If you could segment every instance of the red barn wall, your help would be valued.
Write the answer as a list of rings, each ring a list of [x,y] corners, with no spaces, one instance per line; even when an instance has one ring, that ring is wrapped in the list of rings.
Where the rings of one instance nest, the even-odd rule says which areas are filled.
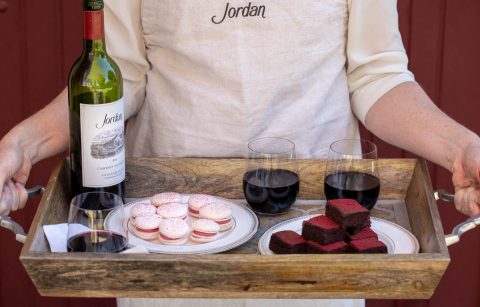
[[[0,12],[6,1],[8,8],[0,16],[0,136],[4,135],[15,124],[37,111],[54,98],[65,85],[69,68],[81,50],[82,25],[81,0],[49,0],[37,1],[15,0],[0,0]],[[410,67],[417,79],[437,105],[455,119],[480,135],[479,105],[480,101],[477,92],[480,81],[480,0],[424,0],[420,1],[398,0],[400,26],[406,48],[410,58]],[[398,301],[382,300],[368,300],[367,307],[427,307],[448,307],[458,305],[469,307],[480,306],[480,229],[466,234],[459,243],[449,248],[452,262],[431,300]],[[7,306],[53,307],[60,306],[114,306],[114,299],[79,299],[45,298],[40,297],[25,272],[18,259],[21,247],[6,230],[0,230],[0,307]],[[449,231],[465,218],[449,204],[438,204],[445,231]],[[30,184],[46,184],[51,169],[59,157],[39,163],[33,170]],[[364,137],[374,140],[378,144],[380,157],[407,157],[411,154],[386,144],[364,131]],[[434,187],[452,188],[450,174],[441,168],[431,165],[430,170]],[[26,209],[11,215],[28,230],[39,200],[30,202]]]

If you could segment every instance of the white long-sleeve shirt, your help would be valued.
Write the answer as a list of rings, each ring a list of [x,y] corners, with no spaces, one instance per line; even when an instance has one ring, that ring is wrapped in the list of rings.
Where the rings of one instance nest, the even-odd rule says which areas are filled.
[[[170,0],[106,0],[106,26],[107,50],[120,66],[124,78],[127,115],[130,119],[126,135],[128,156],[244,156],[247,140],[268,136],[279,136],[291,139],[296,143],[297,156],[305,158],[325,156],[330,143],[337,139],[358,137],[357,119],[363,121],[370,107],[385,93],[398,84],[414,79],[407,67],[408,61],[399,32],[396,0],[297,0],[230,1]]]

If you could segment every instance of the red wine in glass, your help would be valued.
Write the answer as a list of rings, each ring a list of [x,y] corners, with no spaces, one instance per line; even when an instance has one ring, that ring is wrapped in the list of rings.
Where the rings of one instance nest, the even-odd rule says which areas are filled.
[[[332,143],[329,150],[328,158],[325,168],[324,193],[327,200],[344,198],[353,199],[369,210],[373,209],[378,199],[380,190],[380,184],[376,145],[370,141],[359,139],[342,139]]]
[[[330,174],[325,177],[324,192],[327,199],[336,199],[345,198],[354,199],[364,207],[369,210],[373,208],[378,199],[380,188],[380,181],[376,176],[366,173],[351,171],[347,171],[343,172],[339,172]]]
[[[68,220],[67,247],[67,252],[117,253],[126,249],[128,245],[128,231],[126,225],[123,202],[120,196],[111,193],[103,192],[89,192],[80,194],[74,197],[71,202]]]
[[[243,181],[243,191],[246,199],[253,211],[262,214],[278,214],[286,211],[292,206],[296,199],[299,191],[299,178],[297,174],[291,171],[282,169],[266,170],[268,169],[256,169],[258,170],[249,171],[244,174]],[[270,180],[259,180],[259,178],[264,178],[269,176]]]
[[[128,244],[128,240],[123,236],[117,233],[108,231],[93,231],[89,232],[84,232],[74,236],[69,239],[67,245],[67,252],[86,252],[109,253],[117,253],[125,250]]]
[[[299,193],[299,182],[298,169],[295,151],[295,144],[290,140],[278,137],[265,137],[252,140],[248,143],[248,159],[246,159],[246,169],[243,178],[243,190],[245,198],[247,202],[255,213],[263,215],[274,215],[287,212],[294,203]]]

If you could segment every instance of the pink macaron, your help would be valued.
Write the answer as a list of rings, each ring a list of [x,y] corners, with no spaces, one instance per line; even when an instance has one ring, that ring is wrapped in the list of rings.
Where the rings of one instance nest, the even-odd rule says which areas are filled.
[[[157,209],[157,208],[149,203],[138,203],[131,208],[130,212],[130,216],[134,218],[138,217],[139,216],[155,214]]]
[[[135,223],[132,228],[133,233],[138,237],[142,239],[148,240],[152,240],[157,238],[159,234],[159,228],[160,222],[164,219],[160,216],[155,214],[150,214],[152,215],[147,215],[139,216],[135,218]]]
[[[232,214],[232,210],[228,205],[221,203],[216,203],[212,204],[206,205],[201,208],[199,212],[201,218],[209,219],[217,223],[220,227],[220,231],[225,231],[229,229],[233,226]]]
[[[213,241],[217,239],[220,228],[219,224],[211,220],[205,219],[199,219],[194,221],[191,225],[192,230],[190,234],[190,238],[194,241],[204,243]]]
[[[187,205],[180,203],[167,203],[169,204],[162,205],[158,207],[156,213],[164,218],[168,219],[169,218],[178,218],[186,220],[187,216],[187,211],[188,213]]]
[[[160,222],[159,229],[159,235],[158,237],[160,242],[164,244],[171,245],[179,245],[183,244],[187,241],[189,232],[190,230],[188,224],[183,219],[175,218],[170,219],[165,219]]]
[[[216,198],[215,197],[211,195],[201,194],[194,194],[189,197],[188,204],[188,213],[193,216],[198,218],[199,216],[199,209],[205,205],[211,204],[216,202]]]
[[[182,196],[180,193],[172,192],[164,192],[155,195],[151,197],[151,203],[157,207],[165,204],[172,203],[181,203],[182,201]]]

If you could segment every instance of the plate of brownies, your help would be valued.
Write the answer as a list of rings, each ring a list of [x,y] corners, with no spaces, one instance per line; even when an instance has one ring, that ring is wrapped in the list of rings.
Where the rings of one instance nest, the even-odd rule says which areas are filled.
[[[314,254],[365,253],[411,254],[419,252],[419,244],[414,235],[404,228],[392,222],[378,218],[370,217],[370,212],[352,199],[336,199],[327,202],[325,215],[309,215],[288,220],[278,224],[266,231],[260,239],[258,244],[260,253],[264,255],[281,254],[301,254],[310,253]]]

